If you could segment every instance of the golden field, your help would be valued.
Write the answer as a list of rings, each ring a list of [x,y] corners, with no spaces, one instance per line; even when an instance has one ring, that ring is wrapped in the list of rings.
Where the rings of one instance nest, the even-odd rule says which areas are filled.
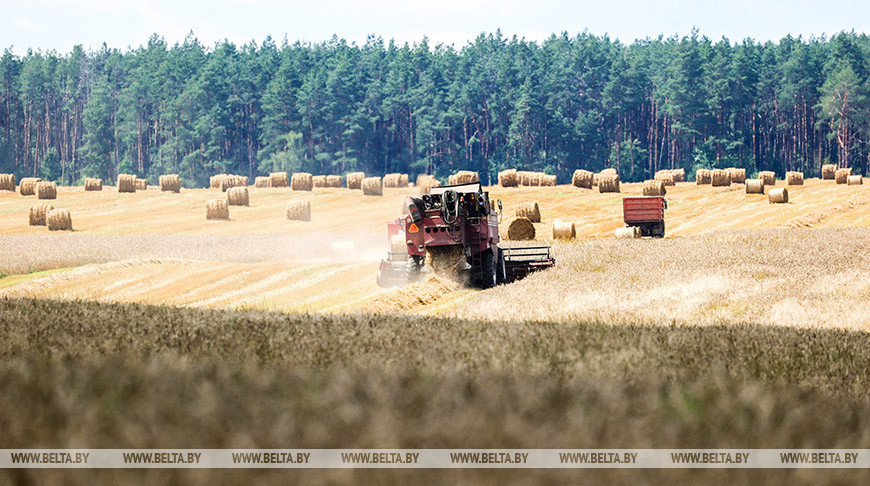
[[[790,204],[768,204],[766,196],[745,194],[741,185],[715,187],[683,183],[669,189],[666,240],[614,241],[612,231],[621,225],[621,197],[640,194],[641,184],[623,184],[621,194],[605,194],[569,186],[512,188],[488,187],[492,198],[502,200],[507,217],[524,201],[539,202],[543,222],[536,225],[539,241],[554,245],[558,268],[515,284],[483,292],[452,287],[433,293],[428,288],[403,290],[427,294],[418,305],[389,305],[390,293],[375,286],[377,263],[386,251],[385,223],[396,217],[403,197],[417,190],[387,188],[384,197],[362,196],[361,191],[316,188],[313,192],[251,188],[250,207],[231,207],[230,221],[206,221],[204,201],[224,194],[217,190],[197,189],[175,194],[152,189],[124,195],[107,186],[102,192],[85,192],[79,188],[61,188],[53,205],[71,209],[75,232],[52,232],[25,224],[28,207],[35,201],[9,192],[0,192],[0,273],[0,296],[149,303],[158,305],[307,312],[406,311],[433,315],[491,319],[597,320],[611,322],[687,325],[748,322],[778,325],[837,327],[862,330],[870,328],[870,309],[864,297],[870,293],[865,244],[870,223],[870,185],[846,186],[811,178],[804,186],[790,186]],[[297,198],[309,200],[313,213],[311,222],[285,220],[283,212],[287,201]],[[550,237],[555,220],[575,222],[579,239],[553,242]],[[329,249],[336,242],[355,242],[357,251],[336,256]],[[517,306],[513,298],[535,294],[530,306]]]
[[[870,186],[838,186],[830,181],[808,180],[805,186],[790,188],[790,204],[768,204],[766,196],[746,196],[740,186],[717,188],[684,183],[669,189],[666,239],[615,240],[611,232],[621,225],[621,196],[640,194],[641,184],[622,184],[622,194],[605,194],[566,186],[489,190],[510,216],[522,201],[538,201],[542,214],[538,242],[552,244],[558,266],[515,283],[479,292],[434,278],[401,290],[383,290],[374,285],[378,262],[386,250],[385,223],[396,217],[403,194],[416,189],[385,189],[385,197],[364,197],[359,190],[317,189],[310,193],[250,188],[251,207],[230,207],[230,221],[205,221],[205,201],[224,194],[216,190],[119,194],[107,186],[101,194],[61,186],[53,206],[71,209],[74,233],[27,226],[27,212],[34,199],[0,191],[0,425],[7,447],[452,448],[870,448]],[[418,470],[244,471],[144,470],[2,471],[0,481],[15,484],[233,484],[259,482],[338,484],[647,484],[724,483],[852,484],[868,482],[866,470],[596,470],[592,471]],[[294,197],[311,201],[312,222],[286,221],[283,207]],[[578,239],[553,241],[548,237],[555,219],[576,223]],[[356,242],[356,252],[331,255],[332,242]]]
[[[45,202],[71,210],[75,233],[100,235],[160,234],[209,235],[267,234],[296,235],[315,235],[340,239],[382,233],[384,223],[396,218],[403,195],[417,195],[416,188],[384,188],[384,197],[364,196],[360,190],[316,188],[312,191],[293,191],[288,188],[250,188],[250,207],[236,206],[230,207],[230,221],[206,221],[205,215],[206,200],[226,195],[215,189],[183,189],[180,194],[159,191],[156,187],[130,194],[118,193],[115,187],[106,186],[101,192],[86,192],[80,187],[58,187],[58,199]],[[745,195],[742,183],[720,188],[683,182],[668,188],[667,236],[672,237],[688,236],[724,229],[763,229],[777,227],[845,228],[870,226],[870,184],[858,186],[837,185],[831,180],[808,179],[803,186],[788,186],[791,201],[787,204],[769,204],[766,195]],[[578,237],[611,237],[614,229],[621,226],[621,196],[642,195],[642,183],[623,183],[621,193],[605,193],[563,185],[552,187],[487,188],[492,199],[501,199],[509,216],[522,201],[536,201],[541,205],[542,220],[538,233],[545,236],[551,233],[552,222],[558,220],[576,222]],[[28,209],[37,200],[32,196],[23,197],[8,191],[0,191],[0,235],[25,235],[46,233],[46,228],[27,226]],[[297,197],[311,202],[312,222],[286,221],[283,210],[288,201]],[[785,187],[785,182],[779,179],[775,187]]]

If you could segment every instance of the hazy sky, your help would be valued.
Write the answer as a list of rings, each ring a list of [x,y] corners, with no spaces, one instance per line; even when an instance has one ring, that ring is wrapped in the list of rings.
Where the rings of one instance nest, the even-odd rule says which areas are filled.
[[[425,35],[434,43],[442,42],[460,47],[480,33],[500,29],[504,33],[538,41],[556,32],[608,34],[625,42],[659,35],[688,34],[694,26],[703,34],[716,40],[725,35],[733,41],[749,37],[759,40],[779,39],[787,34],[810,36],[854,30],[860,32],[870,32],[870,1],[844,0],[723,0],[719,1],[701,0],[598,0],[582,1],[548,0],[373,0],[362,2],[347,0],[308,0],[303,2],[274,0],[0,0],[0,48],[13,47],[14,53],[23,54],[29,48],[67,52],[76,44],[97,49],[104,41],[111,47],[125,48],[143,45],[153,32],[163,36],[170,44],[181,41],[191,29],[199,40],[209,46],[225,38],[237,43],[259,42],[269,35],[279,43],[286,36],[289,40],[320,41],[329,39],[333,34],[362,44],[370,33],[400,41],[419,41]]]

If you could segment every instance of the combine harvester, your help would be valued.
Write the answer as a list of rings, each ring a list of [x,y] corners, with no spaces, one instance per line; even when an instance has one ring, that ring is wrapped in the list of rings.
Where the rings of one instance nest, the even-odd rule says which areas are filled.
[[[380,287],[402,286],[418,280],[425,265],[432,271],[479,288],[487,288],[521,279],[531,272],[555,266],[550,246],[540,246],[517,248],[499,248],[499,222],[502,201],[498,201],[498,212],[491,206],[488,193],[483,192],[480,182],[469,183],[432,188],[430,193],[419,197],[406,197],[403,206],[404,216],[387,225],[390,248],[387,259],[381,261],[377,282]]]

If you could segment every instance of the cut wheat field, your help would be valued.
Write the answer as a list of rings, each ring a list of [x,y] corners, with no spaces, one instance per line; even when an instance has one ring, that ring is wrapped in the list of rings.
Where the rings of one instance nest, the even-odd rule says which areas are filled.
[[[80,187],[58,187],[58,197],[51,204],[71,210],[75,233],[99,235],[158,234],[207,235],[268,234],[295,235],[383,235],[383,225],[397,216],[403,196],[417,194],[417,188],[385,188],[383,197],[363,196],[361,191],[335,188],[316,188],[312,191],[295,191],[285,188],[250,188],[250,206],[232,206],[229,221],[206,221],[205,204],[209,199],[225,196],[219,190],[183,189],[180,194],[151,189],[123,195],[110,186],[99,192],[86,192]],[[834,228],[870,226],[870,184],[858,186],[837,185],[831,180],[808,179],[804,186],[789,186],[790,200],[789,204],[769,204],[766,195],[746,195],[741,183],[722,188],[683,182],[668,188],[667,233],[669,237],[687,236],[725,229],[762,229],[776,227],[805,227]],[[522,201],[537,201],[541,207],[542,221],[537,227],[539,235],[551,235],[554,220],[575,222],[579,237],[611,237],[614,229],[621,226],[621,197],[642,194],[642,183],[621,184],[622,193],[603,193],[571,186],[503,188],[496,186],[486,188],[493,199],[502,199],[507,215],[512,215]],[[28,210],[36,198],[0,190],[0,235],[29,235],[46,233],[45,227],[30,227],[27,223]],[[306,222],[285,220],[284,209],[290,199],[304,199],[311,203],[312,221]],[[775,187],[784,187],[786,182],[779,180]]]
[[[173,306],[270,310],[286,312],[396,312],[492,320],[590,320],[631,324],[696,325],[747,323],[870,330],[868,237],[870,232],[870,186],[839,186],[830,181],[809,180],[805,186],[791,187],[791,204],[768,204],[766,196],[746,195],[741,186],[716,187],[682,183],[669,189],[666,240],[613,240],[611,231],[621,225],[621,198],[640,192],[640,184],[624,184],[622,194],[607,194],[566,186],[523,188],[488,187],[493,198],[501,199],[507,216],[523,201],[538,201],[543,221],[536,225],[540,241],[553,244],[558,263],[555,269],[514,284],[482,292],[431,281],[401,290],[381,290],[374,284],[378,261],[385,252],[384,224],[397,216],[402,198],[416,189],[386,189],[385,197],[367,197],[346,189],[316,189],[312,192],[251,188],[251,207],[232,207],[231,221],[205,221],[204,201],[221,193],[215,190],[183,190],[180,195],[152,190],[129,194],[82,191],[78,188],[60,188],[57,203],[73,210],[75,233],[55,233],[26,225],[26,209],[33,199],[0,192],[0,273],[0,296],[144,303]],[[312,222],[288,221],[282,215],[287,200],[300,197],[312,202]],[[551,241],[551,226],[557,219],[577,224],[579,239]],[[329,253],[331,243],[353,241],[358,250],[338,258]],[[533,295],[530,305],[517,305],[517,301]]]
[[[791,191],[791,204],[769,205],[765,196],[746,196],[741,189],[680,184],[668,192],[667,239],[615,240],[611,232],[621,224],[621,197],[640,193],[640,184],[624,184],[622,194],[601,194],[567,186],[490,190],[510,215],[523,200],[540,203],[539,242],[552,244],[558,266],[515,283],[480,292],[432,277],[403,289],[383,290],[374,285],[378,261],[386,251],[385,223],[396,217],[405,189],[386,189],[386,197],[368,197],[342,188],[301,194],[281,189],[251,189],[251,207],[231,207],[230,221],[205,221],[205,201],[221,193],[207,190],[88,193],[61,187],[54,205],[71,209],[75,232],[52,232],[26,224],[31,199],[0,192],[0,396],[0,424],[6,447],[183,448],[510,448],[772,448],[870,448],[870,190],[813,180]],[[227,471],[145,470],[3,471],[0,480],[16,484],[233,484],[259,482],[346,484],[656,484],[719,483],[866,484],[867,471],[761,470],[565,471],[443,470]],[[282,213],[288,200],[299,197],[311,201],[312,222],[287,221]],[[548,236],[556,219],[575,222],[579,238],[554,241]],[[353,254],[330,255],[331,242],[356,242]]]

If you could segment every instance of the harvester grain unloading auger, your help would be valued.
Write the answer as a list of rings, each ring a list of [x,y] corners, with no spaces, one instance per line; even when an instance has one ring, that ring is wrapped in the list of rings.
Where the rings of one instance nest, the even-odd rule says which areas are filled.
[[[503,283],[508,283],[524,277],[534,271],[551,267],[556,264],[549,246],[538,246],[518,248],[501,248],[498,227],[501,205],[498,201],[498,213],[490,203],[488,193],[484,192],[479,182],[432,188],[430,193],[419,197],[409,197],[405,199],[406,214],[388,224],[388,239],[390,246],[387,259],[381,261],[377,279],[379,285],[383,287],[401,286],[418,279],[425,268],[442,276],[480,288],[488,288]]]

